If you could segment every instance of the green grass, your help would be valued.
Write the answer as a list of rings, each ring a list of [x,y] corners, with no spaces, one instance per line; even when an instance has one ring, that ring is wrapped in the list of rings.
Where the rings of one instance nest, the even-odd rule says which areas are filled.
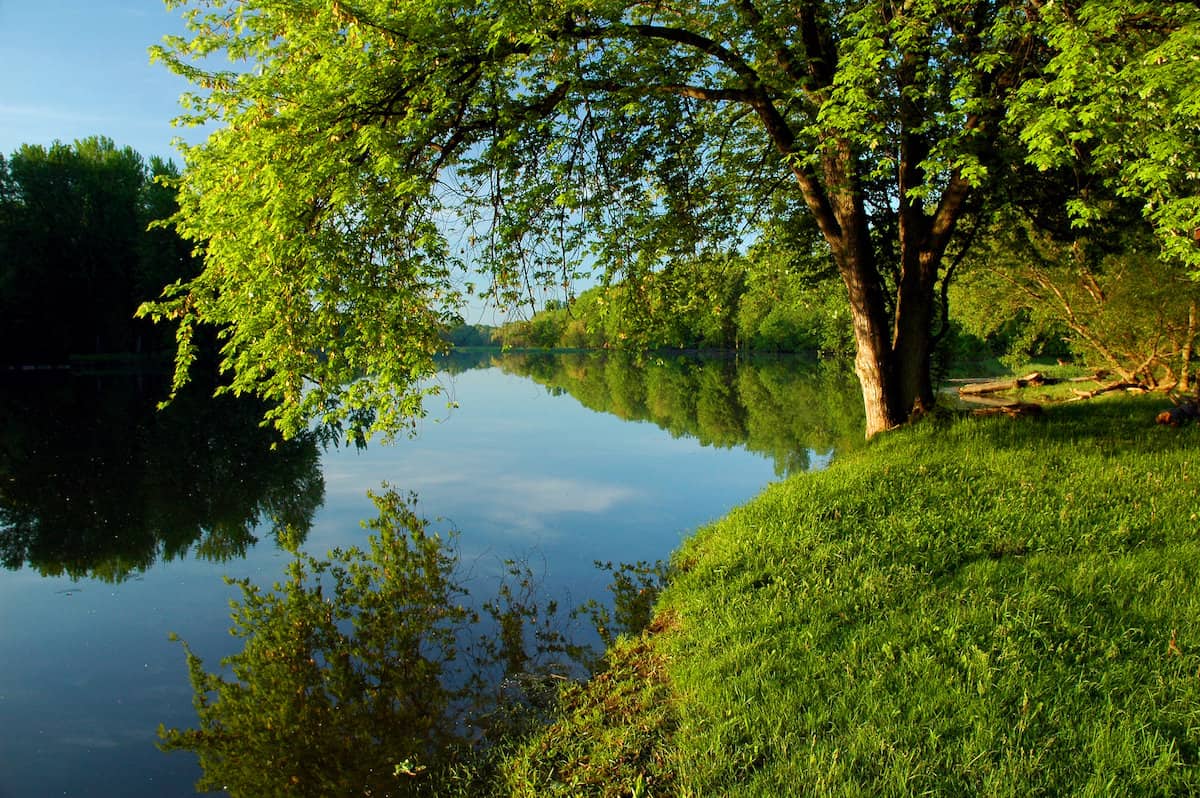
[[[1152,424],[1162,399],[1117,397],[1049,408],[1044,418],[936,420],[882,437],[823,472],[794,476],[697,534],[676,554],[677,577],[660,602],[666,629],[613,651],[613,674],[565,696],[564,717],[509,762],[507,789],[514,794],[754,796],[807,795],[1200,795],[1200,426],[1173,430]],[[620,763],[600,783],[581,776],[608,757]],[[642,699],[618,712],[595,709],[632,690]]]

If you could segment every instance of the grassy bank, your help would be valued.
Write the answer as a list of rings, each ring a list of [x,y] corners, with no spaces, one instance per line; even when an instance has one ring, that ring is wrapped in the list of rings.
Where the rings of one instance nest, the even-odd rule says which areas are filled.
[[[885,436],[820,472],[792,477],[693,537],[676,555],[677,576],[660,603],[657,632],[614,649],[612,672],[566,694],[562,719],[516,753],[505,765],[506,790],[527,795],[1180,795],[1200,792],[1200,427],[1169,429],[1151,424],[1162,399],[1112,398],[1047,409],[1044,418],[936,420]]]

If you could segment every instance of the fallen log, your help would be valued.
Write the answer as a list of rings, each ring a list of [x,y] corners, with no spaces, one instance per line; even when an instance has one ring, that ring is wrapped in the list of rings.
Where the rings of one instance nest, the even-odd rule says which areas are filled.
[[[1027,403],[1018,402],[1014,403],[980,408],[971,411],[973,416],[983,416],[1006,415],[1012,418],[1040,417],[1043,413],[1043,409],[1041,405],[1034,403]]]
[[[1144,392],[1147,390],[1145,386],[1137,383],[1127,382],[1116,382],[1105,386],[1101,386],[1091,391],[1083,391],[1072,389],[1072,391],[1076,396],[1076,400],[1084,400],[1091,399],[1105,393],[1122,390],[1134,392]]]
[[[958,397],[960,401],[966,404],[976,406],[980,405],[988,407],[995,407],[1008,406],[1014,403],[1014,399],[987,395],[965,395]]]
[[[1024,387],[1056,384],[1060,380],[1047,377],[1040,372],[1035,372],[1009,380],[989,382],[974,383],[961,386],[959,390],[960,396],[971,396],[1019,389]]]

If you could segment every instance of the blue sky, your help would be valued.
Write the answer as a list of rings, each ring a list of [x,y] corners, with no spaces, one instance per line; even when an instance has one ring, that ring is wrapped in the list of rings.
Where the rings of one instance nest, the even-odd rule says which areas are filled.
[[[0,0],[0,152],[7,157],[23,144],[48,145],[57,140],[67,143],[92,135],[108,136],[119,146],[129,146],[147,158],[153,155],[169,157],[182,167],[182,158],[170,143],[176,136],[197,144],[205,137],[201,131],[172,127],[171,120],[180,112],[178,98],[189,86],[161,64],[150,64],[148,49],[169,33],[184,33],[181,11],[167,11],[162,0]],[[499,318],[475,300],[464,311],[469,321],[495,323]]]
[[[56,139],[67,143],[91,135],[107,135],[119,146],[130,146],[145,156],[160,155],[182,161],[169,142],[178,134],[196,142],[199,134],[171,127],[170,120],[179,112],[178,99],[187,85],[160,64],[149,64],[148,47],[161,41],[163,34],[183,32],[179,12],[168,12],[161,0],[0,0],[0,152],[7,156],[24,143],[48,145]]]

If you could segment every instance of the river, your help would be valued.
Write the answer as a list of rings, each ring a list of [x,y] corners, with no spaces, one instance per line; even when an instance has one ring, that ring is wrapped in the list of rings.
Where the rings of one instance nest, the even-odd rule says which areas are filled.
[[[279,543],[289,540],[316,556],[366,540],[361,522],[376,514],[367,492],[384,486],[415,495],[417,512],[453,538],[463,584],[475,596],[487,596],[510,559],[527,564],[542,593],[570,606],[603,596],[610,577],[593,563],[666,559],[684,536],[754,495],[775,478],[826,463],[834,450],[861,436],[861,411],[853,383],[844,372],[804,363],[576,355],[488,356],[450,360],[437,378],[455,407],[433,400],[414,437],[364,448],[324,448],[313,438],[280,443],[257,423],[261,408],[244,401],[208,399],[198,391],[155,413],[164,388],[161,378],[58,373],[8,374],[0,382],[0,632],[0,796],[190,796],[201,771],[194,756],[156,750],[158,724],[184,728],[197,722],[183,652],[167,638],[175,632],[209,663],[237,650],[229,629],[229,601],[239,595],[226,576],[270,586],[293,557]]]

